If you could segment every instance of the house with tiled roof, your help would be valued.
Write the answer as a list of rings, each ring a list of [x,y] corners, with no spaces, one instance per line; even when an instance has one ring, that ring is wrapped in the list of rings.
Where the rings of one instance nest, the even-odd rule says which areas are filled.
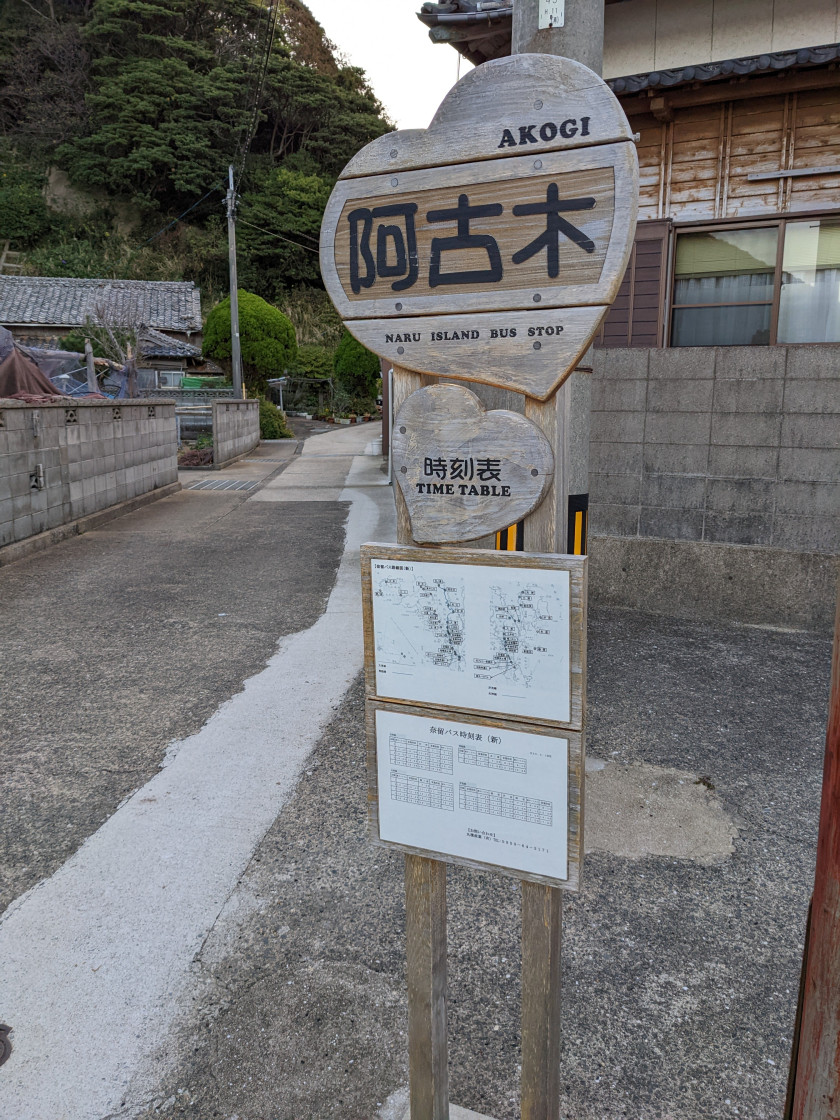
[[[13,275],[0,275],[0,323],[11,331],[19,341],[32,345],[53,345],[71,330],[82,327],[87,320],[104,322],[113,327],[150,329],[172,340],[200,350],[202,341],[202,322],[199,289],[191,282],[30,277]]]

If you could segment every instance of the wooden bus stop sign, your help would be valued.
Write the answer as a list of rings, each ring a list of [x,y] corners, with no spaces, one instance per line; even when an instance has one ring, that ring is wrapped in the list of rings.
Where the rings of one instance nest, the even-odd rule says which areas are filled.
[[[486,63],[467,74],[447,95],[428,129],[391,133],[369,144],[347,165],[327,205],[321,235],[321,268],[326,288],[349,330],[371,351],[409,370],[503,387],[544,401],[556,391],[588,347],[624,276],[634,236],[637,202],[638,160],[626,117],[607,85],[583,64],[550,55],[520,55]]]

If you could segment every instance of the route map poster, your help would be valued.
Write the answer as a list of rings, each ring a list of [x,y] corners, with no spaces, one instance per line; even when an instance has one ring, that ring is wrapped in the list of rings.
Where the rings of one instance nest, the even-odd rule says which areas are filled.
[[[371,578],[376,694],[381,697],[569,723],[571,711],[570,638],[570,574],[563,570],[410,561],[401,559],[371,558]]]
[[[562,880],[568,879],[568,790],[569,740],[556,734],[535,733],[385,710],[377,710],[375,716],[380,840]]]

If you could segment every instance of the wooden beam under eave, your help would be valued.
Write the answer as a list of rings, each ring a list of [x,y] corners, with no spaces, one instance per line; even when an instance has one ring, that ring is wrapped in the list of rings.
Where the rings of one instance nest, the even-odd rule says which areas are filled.
[[[659,113],[706,104],[712,104],[758,97],[780,95],[791,92],[840,86],[840,69],[800,72],[786,72],[754,79],[746,78],[683,87],[669,91],[658,88],[633,96],[618,96],[623,109],[627,116],[652,115],[660,119]]]

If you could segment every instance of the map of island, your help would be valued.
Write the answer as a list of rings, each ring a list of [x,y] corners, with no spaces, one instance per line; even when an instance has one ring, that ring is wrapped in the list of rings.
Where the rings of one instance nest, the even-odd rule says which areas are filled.
[[[514,685],[530,688],[537,674],[540,659],[549,652],[544,640],[551,634],[551,625],[559,621],[559,607],[555,596],[542,592],[535,584],[529,584],[511,592],[505,585],[490,586],[490,657],[485,659],[475,658],[474,671],[481,679],[496,680],[501,679]]]
[[[380,607],[380,614],[387,612],[395,621],[376,643],[377,664],[390,665],[396,672],[401,668],[411,670],[425,666],[462,673],[467,669],[464,645],[465,586],[463,576],[449,571],[445,577],[402,572],[398,574],[383,575],[374,593],[375,607]]]
[[[393,561],[373,558],[371,568],[377,696],[568,722],[570,716],[570,673],[569,572],[561,570]]]

